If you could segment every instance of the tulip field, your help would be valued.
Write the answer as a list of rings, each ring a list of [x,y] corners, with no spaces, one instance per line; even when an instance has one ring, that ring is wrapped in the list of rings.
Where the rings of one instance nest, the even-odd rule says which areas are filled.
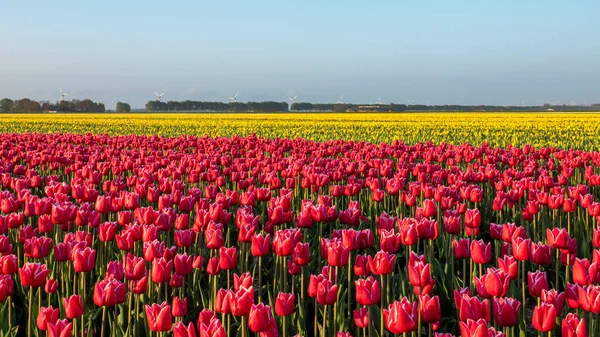
[[[212,114],[176,113],[163,114],[141,113],[117,114],[0,114],[0,133],[26,132],[124,135],[137,134],[171,137],[187,135],[218,137],[244,136],[255,135],[268,138],[301,138],[314,141],[341,140],[365,141],[377,144],[402,140],[408,144],[430,141],[439,144],[443,142],[458,145],[465,143],[477,145],[486,143],[493,147],[524,146],[569,148],[591,151],[600,151],[600,113],[489,113],[263,113]]]
[[[0,336],[93,337],[275,337],[279,336],[350,337],[421,337],[600,336],[600,151],[600,114],[373,114],[199,115],[103,114],[93,115],[0,115]]]

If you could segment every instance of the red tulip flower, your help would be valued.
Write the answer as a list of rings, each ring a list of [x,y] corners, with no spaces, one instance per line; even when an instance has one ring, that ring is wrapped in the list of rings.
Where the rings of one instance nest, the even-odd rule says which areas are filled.
[[[220,248],[220,252],[219,267],[223,270],[227,270],[235,268],[237,265],[238,260],[237,255],[237,249],[234,245],[234,247],[227,248],[223,247]]]
[[[338,289],[338,285],[332,285],[332,281],[325,279],[318,283],[316,296],[317,298],[317,302],[322,305],[333,305],[337,301]]]
[[[125,302],[126,298],[126,289],[124,284],[115,279],[110,278],[106,278],[96,283],[94,287],[94,292],[93,296],[94,302],[97,306],[104,306],[109,307]]]
[[[519,311],[521,307],[521,303],[517,300],[510,298],[493,298],[493,309],[494,321],[500,326],[504,327],[509,326],[513,326],[518,324],[519,315]]]
[[[175,296],[173,297],[172,306],[172,316],[175,317],[184,317],[187,313],[188,309],[188,299],[184,297],[182,301],[179,297],[180,296]]]
[[[68,320],[64,319],[62,320],[57,320],[56,323],[52,323],[48,322],[47,327],[47,336],[50,337],[70,337],[72,334],[72,323],[67,321]]]
[[[562,321],[561,327],[562,335],[564,337],[588,337],[585,320],[578,317],[577,314],[572,313],[568,313]]]
[[[138,280],[145,276],[146,271],[145,266],[144,259],[136,256],[130,253],[126,255],[124,272],[125,276],[129,280]]]
[[[565,249],[569,248],[569,244],[571,239],[566,229],[562,228],[554,228],[552,229],[547,229],[546,231],[548,243],[555,249]]]
[[[367,306],[376,304],[380,302],[381,294],[379,283],[377,280],[370,276],[365,279],[360,279],[355,281],[356,293],[356,300],[358,304]]]
[[[150,331],[159,332],[170,331],[172,326],[172,320],[171,307],[166,303],[168,302],[164,302],[160,304],[145,305],[146,318]]]
[[[556,324],[556,320],[557,314],[555,307],[553,305],[546,303],[542,303],[535,307],[533,313],[532,320],[532,324],[535,329],[541,332],[546,332],[551,331],[555,328]]]
[[[465,322],[463,321],[460,322],[460,329],[462,337],[488,337],[488,331],[487,322],[482,319],[476,321],[470,319]]]
[[[541,297],[542,290],[548,290],[548,284],[546,274],[545,272],[537,271],[535,272],[528,272],[528,290],[531,296],[537,297]]]
[[[380,251],[375,254],[374,258],[368,257],[368,264],[370,269],[373,274],[378,275],[384,275],[391,274],[394,268],[396,257],[394,254],[390,254],[384,251]]]
[[[191,322],[186,326],[182,321],[175,323],[172,328],[173,330],[173,337],[196,337],[196,331],[194,327],[194,324]]]
[[[159,283],[165,283],[170,281],[173,268],[173,260],[168,261],[162,257],[160,258],[155,258],[152,262],[152,271],[151,275],[152,279],[152,282]]]
[[[512,254],[515,258],[517,260],[521,261],[525,261],[529,260],[530,256],[530,250],[531,240],[528,239],[524,239],[520,237],[516,237],[518,238],[513,238],[512,243]]]
[[[353,316],[355,325],[359,328],[365,328],[368,326],[369,322],[369,317],[368,310],[365,308],[361,308],[353,310]]]
[[[73,265],[75,272],[90,272],[94,269],[95,263],[96,254],[96,250],[87,247],[82,249],[73,249],[72,254]]]
[[[454,251],[454,252],[456,259],[463,259],[470,258],[470,239],[468,238],[463,238],[465,239],[452,240]]]
[[[39,330],[46,331],[47,329],[47,324],[56,324],[59,318],[60,314],[59,309],[55,309],[51,306],[47,307],[40,307],[39,313],[36,320],[36,323]]]
[[[502,258],[498,258],[498,268],[502,270],[505,273],[510,275],[511,280],[515,280],[518,276],[518,263],[514,257],[509,255],[506,255]]]
[[[418,297],[418,304],[421,320],[428,323],[434,323],[438,322],[441,318],[441,307],[438,295],[431,297],[428,295],[423,295]]]
[[[474,262],[480,264],[486,264],[490,262],[492,254],[491,249],[491,243],[486,244],[481,240],[475,240],[471,242],[471,257]]]
[[[531,261],[536,264],[541,265],[547,265],[551,264],[552,260],[552,247],[546,244],[538,243],[537,244],[532,242],[531,245]]]
[[[231,313],[236,316],[248,316],[251,308],[254,303],[254,292],[252,287],[247,288],[243,287],[239,287],[241,288],[233,294],[231,301]]]
[[[295,307],[295,294],[291,294],[285,293],[280,292],[276,298],[275,307],[275,311],[277,315],[282,317],[291,315],[294,311]]]
[[[74,319],[79,317],[83,315],[84,309],[82,301],[80,295],[73,295],[68,298],[63,298],[63,304],[65,312],[65,316],[69,319]]]
[[[56,292],[58,288],[58,282],[54,279],[48,279],[46,282],[44,289],[44,290],[47,294],[51,294]]]
[[[263,303],[259,303],[257,306],[253,304],[250,310],[248,320],[248,326],[250,330],[256,333],[261,332],[267,331],[270,325],[268,325],[272,318],[271,308]]]
[[[19,269],[19,273],[21,284],[25,287],[40,287],[45,285],[46,281],[46,277],[48,276],[49,272],[45,264],[33,263],[26,263]]]
[[[417,303],[410,303],[405,296],[399,301],[395,301],[389,305],[387,309],[383,309],[384,323],[387,330],[394,334],[402,334],[406,332],[411,332],[417,330]]]

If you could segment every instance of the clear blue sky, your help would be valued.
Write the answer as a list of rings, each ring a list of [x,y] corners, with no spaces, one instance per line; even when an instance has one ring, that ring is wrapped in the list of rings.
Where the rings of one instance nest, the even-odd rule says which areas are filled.
[[[60,85],[73,99],[86,97],[105,102],[109,109],[114,96],[136,108],[153,98],[153,91],[166,92],[164,100],[224,100],[239,91],[239,100],[283,100],[298,93],[299,101],[336,102],[342,93],[346,102],[365,103],[378,101],[402,103],[412,99],[420,103],[503,104],[531,104],[556,101],[567,103],[600,102],[600,2],[596,0],[560,1],[495,1],[474,0],[406,1],[163,1],[102,1],[3,1],[0,5],[0,97],[58,100]]]

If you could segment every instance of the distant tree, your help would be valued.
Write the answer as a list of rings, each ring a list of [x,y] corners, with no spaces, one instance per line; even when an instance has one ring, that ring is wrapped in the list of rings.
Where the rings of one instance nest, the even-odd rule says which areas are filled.
[[[117,113],[130,112],[131,110],[130,104],[122,102],[117,102],[116,105],[116,111]]]
[[[24,99],[14,101],[14,107],[12,112],[37,112],[41,111],[41,107],[38,101],[33,101],[27,98],[22,98]]]
[[[14,101],[8,98],[3,98],[5,99],[0,100],[0,112],[2,112],[7,113],[12,111],[14,107]]]

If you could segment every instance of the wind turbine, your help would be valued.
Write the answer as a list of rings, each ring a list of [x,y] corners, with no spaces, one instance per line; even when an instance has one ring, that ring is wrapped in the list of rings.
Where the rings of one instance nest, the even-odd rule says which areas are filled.
[[[157,101],[160,102],[161,100],[161,98],[164,94],[164,92],[159,95],[155,90],[155,94],[157,98]]]
[[[377,102],[375,103],[378,105],[379,105],[383,104],[381,100],[381,96],[379,96],[379,98]]]
[[[237,97],[239,93],[240,92],[236,93],[233,97],[229,97],[229,99],[235,103],[236,101],[237,103]]]
[[[116,108],[118,101],[117,103],[116,97],[114,97],[112,102],[115,106],[115,110],[116,112]]]
[[[339,101],[336,102],[336,104],[344,104],[343,99],[343,95],[341,95]]]
[[[289,100],[293,103],[291,104],[295,103],[296,99],[297,99],[298,95],[293,96],[295,97],[290,97]]]
[[[60,97],[60,101],[61,103],[64,99],[64,96],[67,96],[68,94],[64,92],[63,93],[62,86],[60,86],[60,90],[61,94]]]
[[[415,105],[413,104],[417,101],[415,100],[414,100],[410,101],[412,100],[408,100],[406,101],[410,104],[408,105]]]

